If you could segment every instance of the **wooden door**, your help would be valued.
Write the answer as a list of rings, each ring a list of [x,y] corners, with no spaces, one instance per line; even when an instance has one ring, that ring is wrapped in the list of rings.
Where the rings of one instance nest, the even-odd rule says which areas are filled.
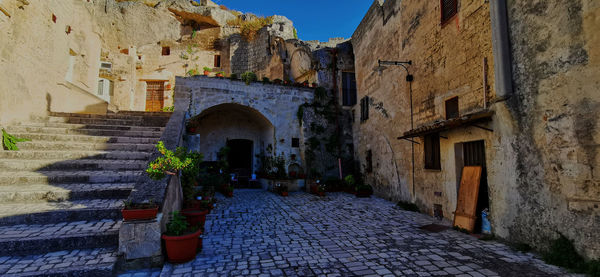
[[[154,112],[161,111],[163,107],[164,103],[164,81],[147,81],[147,86],[146,107],[146,111]]]
[[[468,230],[469,232],[473,232],[475,226],[475,222],[477,218],[476,212],[479,193],[479,188],[482,171],[482,166],[465,166],[463,169],[459,191],[457,206],[455,213],[453,225]]]

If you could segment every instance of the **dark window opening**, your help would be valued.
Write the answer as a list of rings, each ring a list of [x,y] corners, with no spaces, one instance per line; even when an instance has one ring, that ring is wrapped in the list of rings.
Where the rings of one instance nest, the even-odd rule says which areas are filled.
[[[299,138],[292,138],[292,147],[294,148],[298,148],[300,144]]]
[[[214,67],[221,67],[221,56],[219,55],[215,55],[214,58]]]
[[[55,14],[54,14],[52,14],[52,20],[55,24],[57,20],[57,18]]]
[[[426,135],[424,138],[424,147],[425,165],[425,169],[441,170],[440,151],[440,143],[439,132],[434,134]]]
[[[162,56],[169,56],[170,54],[170,47],[162,47]]]
[[[459,106],[458,97],[453,97],[455,98],[450,99],[445,102],[446,118],[447,119],[451,119],[460,117],[459,116]]]
[[[367,173],[371,173],[373,170],[372,153],[371,149],[366,152],[366,163],[365,170]]]
[[[441,2],[441,23],[443,24],[449,21],[453,17],[457,14],[458,10],[458,0],[440,0]]]
[[[360,102],[361,108],[361,116],[360,118],[361,122],[365,122],[369,117],[369,98],[370,97],[366,96],[361,99],[361,104]]]
[[[355,74],[354,72],[343,72],[342,75],[342,91],[343,105],[346,106],[352,106],[356,104],[357,100],[357,94]]]

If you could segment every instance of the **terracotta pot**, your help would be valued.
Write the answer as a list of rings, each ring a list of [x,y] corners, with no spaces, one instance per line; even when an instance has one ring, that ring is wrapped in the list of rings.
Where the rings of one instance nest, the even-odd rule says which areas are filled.
[[[287,191],[283,191],[282,193],[281,191],[281,196],[285,196],[284,197],[288,196],[288,192]]]
[[[319,190],[318,195],[321,197],[325,196],[325,192],[320,191]]]
[[[314,184],[310,186],[310,193],[313,194],[318,194],[318,186],[315,184]]]
[[[207,215],[209,211],[207,210],[200,210],[192,208],[190,209],[183,209],[181,212],[182,215],[186,217],[189,226],[197,226],[202,229],[204,225],[206,219],[206,215]]]
[[[156,207],[152,209],[123,209],[121,210],[123,217],[124,221],[141,220],[148,220],[156,218],[158,211],[158,207]]]
[[[170,236],[163,234],[161,238],[165,241],[165,245],[169,262],[176,263],[182,263],[190,261],[194,259],[196,255],[198,247],[202,245],[197,242],[202,238],[198,238],[203,232],[199,229],[193,233],[180,236]]]
[[[207,76],[211,73],[209,71],[205,71],[203,72],[205,76]]]
[[[216,74],[216,77],[222,78],[224,76],[221,74]]]

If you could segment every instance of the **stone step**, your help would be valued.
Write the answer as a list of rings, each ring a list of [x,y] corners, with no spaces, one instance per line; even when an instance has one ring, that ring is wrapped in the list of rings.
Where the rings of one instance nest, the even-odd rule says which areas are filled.
[[[81,124],[57,123],[26,123],[28,124],[14,126],[37,127],[58,128],[62,128],[74,130],[109,130],[132,131],[145,131],[162,132],[164,130],[164,126],[156,127],[158,126],[129,126],[107,125]]]
[[[15,255],[0,257],[0,276],[7,276],[24,277],[37,276],[55,277],[60,276],[83,276],[98,277],[113,276],[116,262],[118,258],[115,246],[110,248],[100,248],[84,249],[68,251],[43,252],[33,255]]]
[[[141,174],[146,174],[142,171],[40,171],[36,172],[18,171],[4,171],[0,173],[0,186],[13,185],[42,184],[58,184],[81,183],[110,183],[114,182],[119,183],[132,183],[137,181]]]
[[[65,250],[72,250],[99,247],[113,247],[118,245],[118,234],[121,222],[110,219],[103,219],[105,220],[93,221],[63,222],[47,224],[43,224],[0,226],[0,256],[9,255],[17,255]]]
[[[71,142],[64,142],[34,141],[30,141],[28,142],[21,142],[17,144],[20,150],[61,150],[78,151],[101,150],[126,151],[142,151],[149,152],[155,149],[155,144],[151,143],[144,144],[126,143],[93,143]]]
[[[5,129],[11,134],[16,133],[38,133],[60,135],[83,135],[92,136],[121,137],[129,137],[152,138],[159,139],[162,134],[162,130],[154,131],[147,131],[142,128],[131,130],[129,128],[117,129],[108,129],[88,128],[82,129],[76,128],[56,127],[34,126],[10,126]]]
[[[91,118],[69,117],[55,117],[51,116],[51,117],[46,118],[44,122],[53,123],[59,123],[82,124],[105,125],[113,125],[128,126],[132,125],[137,126],[143,126],[143,119],[118,119],[96,118]]]
[[[121,211],[124,199],[94,199],[92,200],[79,200],[59,202],[19,203],[0,203],[0,226],[16,225],[21,224],[49,224],[59,222],[110,219],[118,220],[122,218]]]
[[[45,184],[23,185],[4,185],[0,186],[0,203],[23,202],[52,202],[69,201],[89,199],[99,198],[106,199],[122,199],[128,197],[136,183],[97,183],[95,184],[55,184],[51,185]]]
[[[17,159],[0,159],[0,170],[15,171],[35,171],[39,170],[43,171],[62,170],[109,170],[114,171],[133,170],[145,170],[147,166],[147,161],[143,160],[107,160],[99,159],[61,160],[53,159],[39,160]]]
[[[50,159],[58,160],[59,159],[65,160],[82,159],[105,160],[142,160],[146,161],[150,156],[151,152],[143,151],[145,152],[133,151],[40,151],[31,150],[31,151],[21,149],[18,151],[0,151],[0,159],[29,159],[33,160]]]
[[[32,140],[33,142],[38,141],[66,142],[98,143],[117,143],[140,144],[156,144],[160,138],[129,137],[131,136],[100,136],[78,135],[55,134],[41,133],[10,133],[19,138],[23,138]]]
[[[143,116],[154,116],[169,117],[174,113],[172,112],[156,112],[136,111],[119,111],[119,112],[115,114],[124,115]]]
[[[144,115],[124,114],[117,113],[99,114],[93,114],[73,113],[72,113],[51,112],[49,116],[56,117],[65,117],[86,118],[109,119],[128,119],[139,120],[143,119]]]

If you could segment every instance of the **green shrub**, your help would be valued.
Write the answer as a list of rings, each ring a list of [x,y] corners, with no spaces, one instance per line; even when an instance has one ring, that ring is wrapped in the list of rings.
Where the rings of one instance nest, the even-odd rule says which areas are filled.
[[[402,209],[407,211],[420,212],[420,210],[416,204],[408,202],[402,201],[401,201],[397,203],[397,207],[401,208]]]
[[[184,147],[178,147],[175,152],[167,149],[162,141],[159,141],[156,147],[162,156],[157,158],[149,164],[146,171],[149,175],[151,179],[160,180],[164,178],[167,172],[175,173],[188,167],[192,162],[192,158],[189,157],[187,151]]]
[[[189,226],[186,220],[185,216],[180,215],[179,212],[180,211],[176,211],[172,213],[170,220],[167,224],[166,229],[166,235],[171,236],[179,236],[183,234],[188,230]]]
[[[262,80],[262,82],[266,84],[270,84],[271,83],[269,78],[267,77],[263,77]]]
[[[248,85],[253,82],[255,82],[257,81],[257,77],[255,73],[250,71],[243,73],[241,76],[242,81],[243,81]]]
[[[327,95],[327,91],[326,89],[322,87],[319,87],[315,89],[315,99],[320,101],[325,99]]]
[[[5,150],[14,151],[18,151],[19,149],[16,144],[19,142],[31,141],[29,139],[19,138],[16,137],[7,133],[3,128],[2,131],[2,136],[3,146]]]
[[[238,80],[238,78],[237,74],[233,73],[230,75],[230,79],[233,80]]]
[[[544,261],[548,263],[581,272],[585,271],[585,262],[582,256],[578,254],[571,240],[560,234],[559,238],[552,241],[549,250],[543,256]]]
[[[213,71],[212,70],[211,68],[207,67],[203,67],[203,70],[209,72]]]

